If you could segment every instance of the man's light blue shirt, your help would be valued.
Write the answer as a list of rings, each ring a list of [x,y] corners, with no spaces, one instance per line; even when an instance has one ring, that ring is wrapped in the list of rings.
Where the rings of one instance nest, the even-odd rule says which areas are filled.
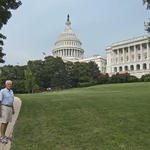
[[[12,106],[14,101],[14,95],[12,90],[7,90],[9,89],[5,88],[1,90],[0,93],[0,101],[2,105],[7,105]]]

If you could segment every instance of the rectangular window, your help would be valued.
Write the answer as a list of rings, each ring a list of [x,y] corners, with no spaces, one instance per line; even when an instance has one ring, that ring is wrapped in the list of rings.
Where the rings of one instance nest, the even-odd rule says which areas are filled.
[[[121,62],[123,62],[123,57],[121,57]]]
[[[141,58],[141,54],[138,54],[138,60],[142,59]]]
[[[147,53],[144,53],[144,59],[147,59]]]

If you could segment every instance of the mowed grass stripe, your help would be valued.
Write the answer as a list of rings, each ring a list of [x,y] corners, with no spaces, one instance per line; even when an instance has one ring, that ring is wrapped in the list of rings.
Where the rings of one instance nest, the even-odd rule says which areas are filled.
[[[30,94],[16,95],[21,98],[23,103],[20,115],[15,128],[15,137],[13,145],[13,149],[18,150],[89,150],[150,150],[150,133],[149,135],[150,127],[150,83],[130,83],[128,84],[116,84],[100,85],[84,88],[80,88],[61,91],[37,94]]]

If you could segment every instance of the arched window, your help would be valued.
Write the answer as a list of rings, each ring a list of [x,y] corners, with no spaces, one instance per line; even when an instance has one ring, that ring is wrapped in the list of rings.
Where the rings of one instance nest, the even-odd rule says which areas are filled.
[[[114,72],[117,72],[117,67],[114,67]]]
[[[134,69],[134,65],[131,65],[130,68],[131,71],[135,70]]]
[[[147,52],[145,52],[144,55],[144,59],[147,59]]]
[[[138,70],[140,70],[140,65],[138,63],[136,66],[137,71]]]
[[[120,65],[119,70],[120,73],[122,71],[122,67]]]
[[[128,55],[127,57],[126,55],[126,61],[130,60],[129,59]]]
[[[123,57],[121,57],[121,62],[123,62]]]
[[[132,55],[132,60],[134,60],[134,55]]]
[[[138,54],[138,60],[142,59],[141,58],[141,54]]]
[[[146,70],[147,68],[147,64],[145,62],[143,65],[143,69]]]
[[[125,71],[128,71],[128,66],[125,66]]]

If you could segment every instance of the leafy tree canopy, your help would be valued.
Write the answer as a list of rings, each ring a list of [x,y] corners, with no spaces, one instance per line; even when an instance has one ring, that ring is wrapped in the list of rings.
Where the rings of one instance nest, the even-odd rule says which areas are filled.
[[[7,22],[10,18],[12,15],[10,10],[12,9],[13,10],[17,9],[21,4],[21,1],[11,0],[0,0],[0,30],[2,28],[4,24],[7,24]]]
[[[143,0],[143,4],[147,5],[147,9],[150,9],[150,0]],[[150,23],[149,21],[146,25],[146,31],[150,32]]]
[[[150,9],[150,0],[143,0],[143,3],[147,5],[147,9]]]
[[[3,25],[7,24],[8,21],[12,15],[10,10],[14,10],[18,8],[21,4],[21,1],[11,0],[0,0],[0,30],[2,29]],[[4,63],[3,56],[4,56],[6,55],[2,52],[3,48],[2,47],[4,44],[3,40],[7,38],[1,33],[0,34],[0,63]]]

